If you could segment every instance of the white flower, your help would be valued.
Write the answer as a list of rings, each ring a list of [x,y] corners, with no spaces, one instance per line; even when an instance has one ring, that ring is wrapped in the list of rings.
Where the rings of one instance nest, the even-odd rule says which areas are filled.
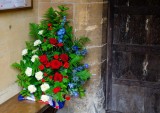
[[[50,88],[49,84],[45,83],[44,83],[40,86],[42,91],[44,92]]]
[[[41,30],[37,33],[40,35],[44,34],[43,33],[43,30]]]
[[[23,51],[22,49],[22,56],[24,56],[28,53],[28,49],[24,49]]]
[[[29,92],[32,93],[36,92],[37,89],[36,88],[34,85],[29,85],[28,88]]]
[[[27,76],[31,76],[32,74],[32,68],[28,67],[27,68],[25,71],[25,73]]]
[[[43,102],[47,102],[49,100],[49,96],[45,95],[43,95],[42,94],[41,99]]]
[[[34,46],[36,46],[42,43],[40,40],[36,40],[34,43]]]
[[[31,59],[32,62],[36,61],[34,60],[38,58],[38,56],[37,55],[33,55]]]
[[[43,78],[43,74],[40,70],[39,72],[37,72],[36,71],[35,76],[37,80],[41,80]]]

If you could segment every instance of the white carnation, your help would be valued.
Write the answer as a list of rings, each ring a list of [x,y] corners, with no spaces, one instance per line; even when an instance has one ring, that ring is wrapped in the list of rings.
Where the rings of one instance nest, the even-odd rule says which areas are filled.
[[[29,92],[32,93],[36,92],[37,89],[36,88],[34,85],[29,85],[28,88]]]
[[[32,74],[32,68],[28,67],[27,68],[25,71],[25,73],[27,76],[31,76]]]
[[[34,46],[36,46],[42,43],[40,40],[36,40],[34,43]]]
[[[49,84],[45,83],[44,83],[40,86],[42,91],[44,92],[50,88]]]
[[[49,96],[45,95],[43,95],[42,94],[41,99],[43,102],[47,102],[49,100]]]
[[[36,61],[34,60],[38,58],[38,56],[37,55],[33,55],[31,59],[32,62]]]
[[[37,72],[36,71],[35,76],[37,80],[41,80],[43,78],[43,74],[40,70],[39,72]]]
[[[22,56],[24,56],[28,53],[28,49],[24,49],[23,51],[22,49]]]
[[[41,30],[37,33],[40,35],[44,34],[43,33],[43,30]]]

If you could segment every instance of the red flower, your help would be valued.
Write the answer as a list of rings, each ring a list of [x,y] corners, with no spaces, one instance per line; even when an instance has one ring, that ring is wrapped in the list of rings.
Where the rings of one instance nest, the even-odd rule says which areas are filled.
[[[51,76],[48,77],[52,80],[53,78],[52,74]]]
[[[39,69],[41,70],[45,70],[43,69],[45,68],[43,64],[41,64],[40,66],[39,64]]]
[[[70,96],[66,96],[65,98],[66,100],[70,100],[71,99]]]
[[[52,60],[51,63],[51,68],[54,69],[59,69],[62,65],[62,63],[58,60]]]
[[[57,39],[53,38],[50,38],[49,40],[50,44],[55,45],[57,44]]]
[[[42,55],[38,57],[40,58],[39,59],[42,64],[47,64],[48,60],[47,55]]]
[[[59,57],[58,53],[57,55],[56,53],[53,57],[56,59],[60,58]]]
[[[45,76],[48,76],[48,74],[46,73],[42,74]]]
[[[45,79],[40,80],[43,82],[45,82]]]
[[[53,91],[55,94],[59,92],[60,92],[61,88],[59,87],[57,87],[53,89]]]
[[[68,61],[68,57],[69,58],[67,54],[61,54],[60,57],[61,60],[65,62]]]
[[[68,78],[68,76],[64,76],[64,78]]]
[[[49,29],[48,27],[48,30],[52,30],[51,26]]]
[[[43,42],[46,42],[46,39],[44,39]]]
[[[50,66],[50,62],[49,62],[45,65],[48,69]]]
[[[69,63],[67,62],[65,62],[63,66],[65,68],[69,68]]]
[[[57,81],[62,82],[63,78],[62,74],[61,74],[57,72],[56,72],[53,79],[55,80],[53,81]]]
[[[48,23],[48,27],[52,26],[52,23]]]
[[[57,109],[59,109],[59,106],[54,107]]]
[[[63,43],[58,43],[57,45],[58,47],[62,47],[63,45]]]

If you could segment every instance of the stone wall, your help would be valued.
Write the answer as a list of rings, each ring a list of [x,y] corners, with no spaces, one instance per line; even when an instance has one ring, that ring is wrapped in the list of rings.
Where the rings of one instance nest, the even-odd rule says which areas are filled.
[[[33,0],[34,2],[34,4],[33,9],[22,9],[18,10],[2,11],[0,13],[0,73],[1,71],[0,78],[0,104],[2,103],[19,92],[19,90],[17,85],[15,82],[17,73],[18,73],[16,69],[11,68],[11,64],[15,62],[16,60],[18,63],[21,57],[21,53],[22,49],[24,49],[26,40],[29,40],[28,31],[29,33],[29,23],[32,22],[37,22],[38,6],[38,0]]]
[[[85,98],[81,100],[79,99],[73,99],[69,102],[66,103],[66,107],[61,111],[61,110],[58,112],[67,113],[101,113],[103,112],[101,108],[103,104],[104,103],[102,103],[104,99],[102,87],[99,87],[101,75],[101,63],[105,61],[105,59],[101,59],[101,51],[103,46],[102,41],[102,33],[103,29],[102,27],[106,20],[106,19],[107,18],[103,17],[103,6],[107,7],[107,1],[99,0],[41,0],[38,5],[38,21],[39,21],[44,17],[42,17],[46,10],[50,7],[57,9],[58,4],[59,5],[65,5],[69,7],[70,8],[68,11],[69,14],[67,18],[71,21],[71,25],[73,26],[75,36],[78,38],[80,36],[86,36],[90,38],[91,42],[87,44],[88,53],[89,53],[84,61],[90,64],[90,71],[93,75],[88,83],[87,82],[86,89],[87,87],[86,94],[87,94]],[[104,12],[104,13],[108,13],[106,12]],[[100,105],[100,106],[97,105],[101,104]]]

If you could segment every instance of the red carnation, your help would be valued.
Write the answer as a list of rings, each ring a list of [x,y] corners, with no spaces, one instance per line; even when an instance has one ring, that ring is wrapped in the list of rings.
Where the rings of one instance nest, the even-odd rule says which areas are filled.
[[[62,65],[62,63],[58,60],[52,60],[51,63],[51,68],[54,69],[59,69]]]
[[[45,76],[48,76],[48,74],[46,73],[42,74]]]
[[[52,26],[52,23],[48,23],[48,27]]]
[[[50,66],[50,62],[49,62],[45,65],[48,69]]]
[[[58,53],[57,55],[56,53],[53,57],[56,59],[60,58],[59,57]]]
[[[45,82],[45,79],[40,80],[43,82]]]
[[[57,45],[58,47],[62,47],[63,45],[63,43],[58,43]]]
[[[39,69],[41,70],[45,70],[43,69],[45,68],[43,64],[41,64],[40,66],[39,64]]]
[[[60,92],[61,88],[59,87],[57,87],[53,89],[53,91],[55,94],[59,92]]]
[[[69,63],[67,62],[65,62],[63,66],[65,68],[69,68]]]
[[[65,62],[68,61],[68,57],[69,58],[67,54],[61,54],[60,57],[61,60]]]
[[[63,78],[62,74],[61,74],[57,72],[56,72],[53,79],[55,80],[53,81],[57,81],[62,82]]]
[[[48,60],[47,55],[42,55],[38,57],[40,58],[39,59],[42,64],[47,64]]]
[[[52,74],[51,76],[48,77],[52,80],[53,78]]]
[[[71,99],[70,96],[66,96],[65,98],[66,100],[70,100]]]
[[[57,39],[53,38],[50,38],[49,40],[50,44],[55,45],[57,44]]]

